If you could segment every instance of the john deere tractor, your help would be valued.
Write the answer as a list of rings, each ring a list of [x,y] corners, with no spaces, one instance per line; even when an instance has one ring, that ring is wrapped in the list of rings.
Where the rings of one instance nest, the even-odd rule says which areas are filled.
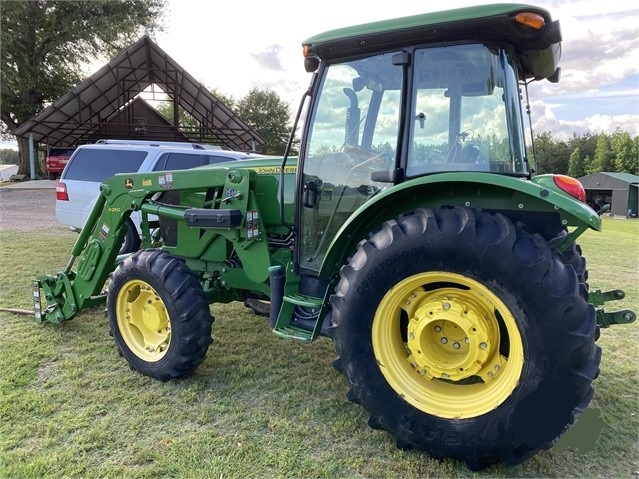
[[[335,367],[345,375],[349,398],[367,410],[370,426],[390,432],[399,447],[423,449],[435,457],[460,458],[474,470],[497,462],[517,464],[553,444],[590,402],[602,352],[596,343],[602,327],[635,321],[633,311],[604,312],[602,303],[623,298],[623,291],[589,291],[588,272],[577,240],[586,230],[601,230],[600,216],[587,205],[585,192],[578,180],[562,175],[536,175],[525,141],[522,101],[530,81],[559,81],[560,27],[545,10],[525,5],[499,4],[425,14],[350,27],[319,34],[303,42],[304,66],[313,75],[294,123],[304,116],[299,156],[243,161],[183,171],[117,175],[102,183],[100,196],[62,272],[36,280],[33,290],[36,320],[56,323],[71,319],[82,309],[106,303],[114,343],[133,369],[162,381],[190,374],[202,362],[213,339],[209,304],[239,301],[266,313],[276,336],[310,342],[323,335],[332,338],[336,352]],[[142,248],[133,254],[117,256],[131,212],[141,212],[143,237]]]

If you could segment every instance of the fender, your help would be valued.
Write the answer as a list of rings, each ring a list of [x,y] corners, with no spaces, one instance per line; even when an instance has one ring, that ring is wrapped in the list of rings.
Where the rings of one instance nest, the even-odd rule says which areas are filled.
[[[601,219],[592,208],[560,189],[554,182],[554,175],[539,175],[530,179],[488,173],[450,172],[425,176],[409,180],[384,190],[356,210],[340,229],[330,244],[319,273],[320,277],[327,278],[343,264],[348,255],[353,252],[357,243],[384,222],[419,208],[433,208],[444,205],[458,205],[504,212],[516,217],[533,213],[542,214],[545,219],[552,217],[563,227],[576,227],[580,233],[588,229],[601,231]]]

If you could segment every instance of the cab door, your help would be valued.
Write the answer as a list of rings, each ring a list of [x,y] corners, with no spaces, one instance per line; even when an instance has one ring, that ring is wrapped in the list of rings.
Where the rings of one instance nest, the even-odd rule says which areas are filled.
[[[302,175],[299,185],[301,197],[298,207],[299,229],[298,258],[300,269],[318,272],[331,240],[354,211],[391,184],[371,180],[372,172],[393,169],[397,161],[402,79],[402,67],[393,63],[394,52],[341,63],[331,64],[323,69],[319,91],[316,95],[307,127],[307,139],[302,152]]]

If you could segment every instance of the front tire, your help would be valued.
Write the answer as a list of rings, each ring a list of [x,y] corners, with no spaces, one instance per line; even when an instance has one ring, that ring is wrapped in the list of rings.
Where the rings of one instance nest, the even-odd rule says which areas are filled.
[[[133,369],[145,375],[164,381],[191,374],[203,360],[211,342],[211,327],[213,320],[211,316],[207,299],[197,276],[179,259],[161,250],[142,250],[132,255],[119,264],[112,276],[107,297],[107,306],[111,332],[119,351]]]
[[[336,367],[344,373],[350,386],[348,397],[364,406],[370,414],[369,424],[395,435],[398,447],[414,447],[426,450],[434,456],[464,460],[474,470],[501,461],[513,466],[553,444],[592,398],[591,382],[597,375],[600,351],[595,345],[595,311],[580,294],[579,281],[572,266],[566,265],[545,240],[522,224],[515,224],[503,215],[457,207],[419,211],[385,223],[381,230],[359,244],[357,251],[340,273],[342,277],[331,300],[333,308],[332,334],[337,352]]]

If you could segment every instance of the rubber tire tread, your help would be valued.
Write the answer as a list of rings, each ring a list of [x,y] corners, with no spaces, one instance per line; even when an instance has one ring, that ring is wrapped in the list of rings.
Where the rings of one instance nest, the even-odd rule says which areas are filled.
[[[124,224],[127,229],[122,245],[118,253],[121,254],[126,254],[135,252],[139,250],[141,244],[141,240],[134,223],[129,217]]]
[[[360,242],[355,253],[340,271],[340,280],[330,300],[333,310],[330,331],[336,350],[335,367],[344,374],[349,385],[348,398],[364,407],[369,413],[369,426],[386,430],[394,436],[398,447],[423,449],[436,458],[451,458],[465,461],[469,468],[478,470],[495,463],[519,464],[543,449],[550,448],[587,405],[594,393],[590,383],[597,375],[601,352],[595,344],[596,329],[594,308],[582,297],[580,282],[574,269],[540,236],[521,223],[514,223],[504,215],[460,207],[442,207],[435,210],[421,209],[384,224],[381,229]],[[483,283],[499,296],[514,314],[524,346],[525,362],[520,381],[509,398],[493,411],[474,418],[462,419],[444,419],[418,410],[402,399],[386,382],[377,365],[372,347],[371,328],[376,309],[385,293],[400,280],[427,271],[442,271],[463,274]]]
[[[161,250],[147,249],[133,254],[120,263],[112,275],[107,296],[107,305],[110,330],[119,352],[128,362],[132,369],[161,381],[187,376],[192,373],[203,360],[212,341],[211,332],[214,319],[210,313],[208,298],[202,287],[198,277],[181,259]],[[136,355],[127,345],[123,339],[117,324],[116,298],[121,287],[131,280],[142,280],[155,289],[165,304],[171,323],[171,338],[168,350],[162,359],[156,362],[148,362]]]

